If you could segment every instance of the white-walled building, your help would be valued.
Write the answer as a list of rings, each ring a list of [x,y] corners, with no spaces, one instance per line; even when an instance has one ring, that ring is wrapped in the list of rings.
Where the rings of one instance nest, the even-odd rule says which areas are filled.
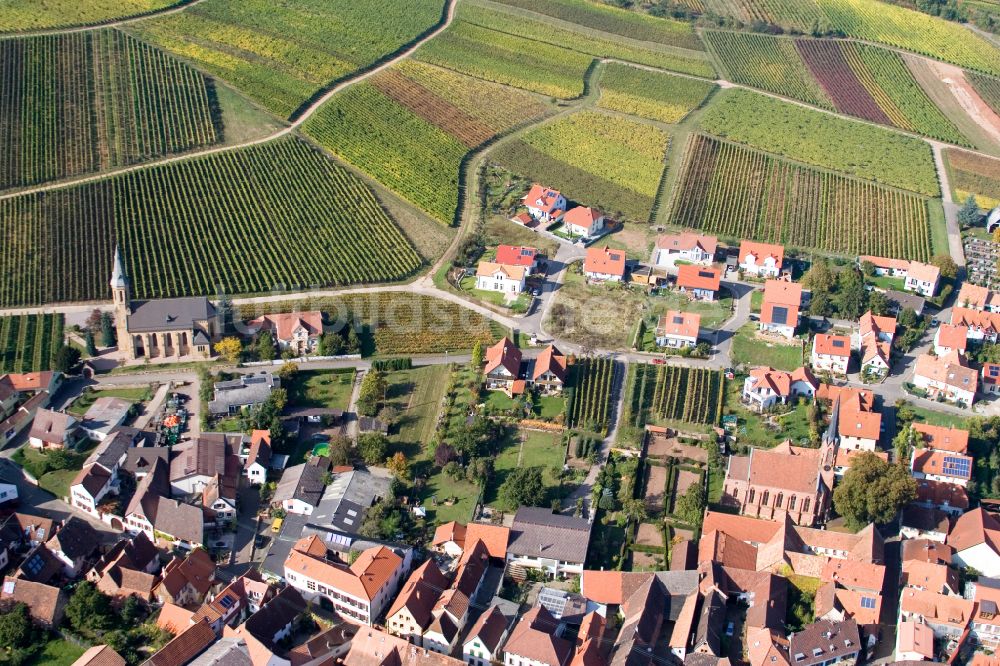
[[[476,275],[476,288],[481,290],[498,292],[516,295],[524,291],[527,271],[523,266],[506,265],[483,261],[478,264]]]

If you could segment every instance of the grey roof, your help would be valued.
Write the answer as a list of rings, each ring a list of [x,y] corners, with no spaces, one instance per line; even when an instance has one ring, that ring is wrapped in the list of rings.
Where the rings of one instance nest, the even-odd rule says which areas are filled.
[[[323,467],[307,463],[303,463],[286,469],[279,482],[272,499],[275,504],[287,500],[296,499],[315,506],[320,502],[324,489],[322,478],[325,471]]]
[[[241,407],[263,403],[268,399],[273,389],[280,387],[280,378],[270,373],[263,372],[257,375],[246,375],[234,380],[216,383],[214,387],[214,398],[209,404],[209,411],[213,414],[228,414],[231,407]]]
[[[47,409],[39,409],[36,414],[28,436],[49,442],[63,441],[76,425],[76,419],[64,412],[60,412]]]
[[[715,590],[711,590],[709,594],[703,598],[698,623],[696,627],[693,647],[697,649],[703,646],[709,650],[712,654],[721,655],[721,645],[722,627],[725,617],[725,603],[719,593]]]
[[[925,299],[917,294],[895,290],[886,290],[885,294],[888,301],[901,311],[907,308],[913,309],[918,315],[922,313],[925,303]]]
[[[241,434],[211,433],[203,433],[197,438],[173,447],[170,465],[170,479],[173,481],[194,475],[211,477],[217,475],[232,477],[238,475],[240,467],[237,454],[245,436]]]
[[[372,432],[379,432],[384,434],[388,434],[388,425],[384,422],[377,418],[364,416],[360,416],[358,419],[359,429],[361,433]]]
[[[164,464],[169,462],[170,447],[162,447],[134,447],[129,449],[126,453],[126,457],[125,462],[121,465],[123,469],[135,475],[146,474],[151,470],[155,460],[161,460]]]
[[[357,533],[363,519],[364,512],[380,498],[385,497],[389,494],[391,479],[387,472],[362,470],[355,470],[349,472],[336,474],[331,483],[324,492],[316,510],[311,514],[310,523],[321,526],[331,526],[349,533]]]
[[[158,497],[155,517],[152,521],[155,530],[189,542],[195,544],[204,544],[204,514],[202,508],[163,497]]]
[[[811,666],[833,660],[844,658],[861,650],[862,645],[858,626],[854,618],[838,623],[827,620],[817,621],[791,636],[789,647],[790,662],[796,666]]]
[[[133,403],[120,398],[106,396],[97,398],[84,414],[81,425],[85,430],[108,434],[114,428],[124,421]]]
[[[585,560],[589,544],[591,524],[584,518],[556,514],[548,509],[533,507],[521,507],[515,515],[511,528],[507,552],[514,555],[543,558],[582,564]]]
[[[195,329],[195,322],[208,320],[216,315],[215,307],[205,297],[184,297],[177,298],[132,302],[132,310],[127,319],[128,332],[149,332],[187,330]]]
[[[126,459],[129,450],[133,445],[133,438],[130,432],[118,430],[113,430],[105,440],[98,445],[85,462],[84,466],[96,463],[110,472],[115,465],[121,465]]]
[[[46,545],[52,550],[57,550],[74,560],[89,556],[98,546],[98,534],[90,524],[79,518],[71,516],[49,541]]]
[[[234,636],[220,639],[199,656],[192,661],[188,662],[188,666],[252,666],[252,662],[245,642],[242,638]]]
[[[263,643],[270,649],[274,649],[276,635],[297,618],[306,608],[306,602],[298,591],[292,587],[285,587],[246,621],[244,626],[245,630]]]

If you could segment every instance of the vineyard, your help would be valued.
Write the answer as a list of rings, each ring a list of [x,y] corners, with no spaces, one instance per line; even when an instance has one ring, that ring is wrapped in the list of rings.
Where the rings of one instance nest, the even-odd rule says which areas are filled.
[[[645,221],[649,218],[665,166],[664,161],[670,138],[666,132],[652,125],[589,111],[583,111],[530,131],[522,139],[505,144],[490,155],[493,160],[514,172],[561,190],[567,197],[599,208],[613,216]]]
[[[715,425],[720,418],[724,396],[724,379],[722,371],[699,368],[690,368],[678,366],[637,364],[635,370],[630,402],[639,426],[649,420],[663,421],[668,420],[708,425]]]
[[[721,63],[731,81],[796,99],[825,108],[832,108],[830,101],[815,81],[796,49],[794,40],[752,33],[723,32],[709,30],[704,33],[706,41]]]
[[[43,314],[0,317],[0,374],[33,372],[53,369],[55,353],[63,344],[63,333],[64,319],[62,314]]]
[[[0,181],[0,189],[33,184],[141,162],[147,159],[211,144],[221,139],[220,120],[212,109],[212,82],[194,69],[133,38],[115,30],[97,30],[58,35],[0,40],[0,60],[5,75],[0,79]]]
[[[840,118],[744,90],[727,90],[720,93],[714,103],[707,108],[699,119],[699,126],[706,132],[796,160],[931,196],[939,196],[940,190],[931,150],[924,141],[881,128]]]
[[[1000,204],[1000,160],[994,159],[978,154],[955,149],[946,149],[944,153],[947,161],[951,185],[955,190],[954,194],[956,201],[962,202],[971,194],[975,195],[982,208],[991,208]]]
[[[6,0],[3,4],[3,10],[0,14],[0,32],[12,32],[97,24],[128,17],[142,15],[177,4],[177,0],[50,0],[41,3],[36,0]]]
[[[573,393],[569,409],[567,422],[572,427],[602,434],[606,433],[610,423],[615,364],[611,359],[593,358],[580,359],[572,368],[573,376]]]
[[[669,123],[677,123],[702,104],[717,86],[709,82],[671,75],[661,72],[654,72],[616,63],[608,63],[602,73],[600,81],[601,94],[599,107]]]
[[[995,113],[1000,114],[1000,79],[977,74],[973,72],[967,72],[966,77],[981,97],[990,107]]]
[[[932,253],[927,203],[923,197],[791,163],[764,153],[702,135],[691,135],[686,151],[685,161],[671,209],[669,223],[703,230],[730,238],[758,240],[855,256],[863,254],[927,261]]]
[[[746,24],[759,21],[802,32],[808,32],[817,27],[823,29],[828,22],[824,14],[815,0],[703,0],[703,7],[699,8],[700,12],[710,11],[720,16],[731,16]]]
[[[319,310],[325,313],[330,324],[351,322],[358,326],[367,326],[371,332],[376,352],[380,354],[417,354],[470,350],[477,340],[491,344],[505,335],[506,331],[486,317],[453,302],[417,294],[384,291],[371,293],[309,299],[305,301],[285,301],[237,307],[236,316],[243,321],[268,313]]]
[[[546,113],[547,107],[532,95],[478,80],[424,63],[407,61],[348,89],[325,104],[304,126],[305,132],[342,159],[354,165],[445,224],[451,224],[455,218],[458,201],[460,169],[467,153],[499,133]]]
[[[369,66],[411,42],[441,19],[443,0],[357,0],[350,2],[329,2],[325,0],[300,0],[294,3],[277,3],[266,0],[205,0],[179,13],[142,22],[133,26],[142,38],[195,63],[200,67],[231,83],[257,102],[281,117],[290,117],[311,97],[334,82]]]
[[[139,171],[85,185],[0,201],[0,236],[6,240],[0,252],[0,306],[9,306],[107,298],[114,244],[120,243],[136,298],[157,298],[189,294],[244,293],[263,292],[280,286],[321,287],[399,279],[412,273],[422,261],[364,184],[302,141],[287,139],[251,148]]]

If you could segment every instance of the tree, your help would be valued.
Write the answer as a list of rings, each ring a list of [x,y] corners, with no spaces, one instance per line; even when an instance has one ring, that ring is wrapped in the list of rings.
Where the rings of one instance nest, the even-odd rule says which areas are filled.
[[[446,443],[442,442],[437,445],[434,454],[434,459],[435,465],[442,468],[450,462],[457,458],[457,453],[453,447]]]
[[[918,316],[912,308],[907,307],[902,309],[898,317],[898,321],[899,325],[905,328],[912,328],[918,324]]]
[[[123,603],[120,610],[120,616],[125,626],[130,627],[135,625],[142,615],[142,607],[137,597],[131,594]]]
[[[507,510],[515,510],[522,506],[542,506],[546,498],[546,491],[543,481],[541,468],[535,467],[521,467],[510,472],[499,489],[497,496],[499,504]]]
[[[319,356],[333,356],[342,355],[344,348],[344,340],[342,336],[336,333],[328,332],[321,337],[318,347]]]
[[[95,334],[101,330],[103,314],[101,310],[96,308],[91,311],[86,320],[84,326],[85,329],[90,331]]]
[[[929,263],[939,268],[941,277],[949,279],[953,279],[957,276],[958,268],[952,257],[946,254],[938,254],[931,258]]]
[[[471,356],[471,367],[478,373],[482,367],[484,360],[483,344],[482,341],[477,339],[474,343]]]
[[[92,582],[84,581],[79,584],[68,601],[65,608],[65,616],[77,630],[89,636],[95,636],[113,627],[116,617],[112,609],[109,597],[98,590]]]
[[[647,513],[644,500],[639,499],[628,499],[623,502],[622,507],[622,512],[627,520],[632,521],[641,522],[647,518]]]
[[[834,287],[834,276],[825,259],[821,258],[814,261],[811,266],[802,279],[802,284],[813,293],[813,298],[817,292],[827,293]]]
[[[293,362],[284,362],[277,372],[280,379],[284,382],[290,381],[298,371],[298,365]]]
[[[115,343],[115,334],[114,321],[110,312],[103,312],[101,316],[101,343],[103,347],[112,347]]]
[[[866,260],[860,263],[860,268],[863,276],[870,278],[871,277],[875,277],[876,271],[874,264],[870,261]]]
[[[406,457],[402,452],[398,452],[386,461],[386,466],[393,475],[400,481],[408,481],[410,472],[409,469],[409,462]]]
[[[890,464],[872,453],[865,452],[855,458],[840,484],[835,489],[833,498],[835,511],[845,518],[850,529],[857,530],[870,523],[885,524],[893,520],[903,506],[916,498],[917,485],[906,466]]]
[[[813,316],[820,316],[825,317],[830,315],[832,311],[831,299],[828,292],[822,291],[812,292],[809,309],[809,314]]]
[[[85,343],[86,353],[90,356],[96,356],[98,353],[97,347],[96,347],[93,333],[88,329],[85,334]]]
[[[32,626],[27,607],[24,603],[19,602],[8,608],[5,613],[0,613],[0,647],[14,649],[25,647],[29,642],[32,631]]]
[[[54,369],[65,374],[70,372],[79,361],[81,356],[78,350],[67,345],[63,345],[57,350],[53,360]]]
[[[897,464],[908,465],[913,449],[917,447],[919,440],[919,436],[913,425],[906,425],[897,434],[893,441],[893,445]]]
[[[702,521],[705,504],[702,488],[700,484],[693,484],[686,490],[684,494],[677,498],[673,512],[685,522],[692,525],[700,526]]]
[[[377,413],[380,402],[383,400],[386,388],[386,384],[384,376],[382,372],[372,368],[365,376],[361,383],[357,405],[357,411],[360,415],[372,417]]]
[[[369,465],[377,465],[385,461],[387,455],[389,443],[388,438],[381,433],[375,432],[361,434],[357,441],[359,451],[364,462]]]
[[[494,459],[491,457],[478,457],[472,459],[466,468],[466,479],[471,482],[478,484],[483,484],[493,477],[494,469]]]
[[[330,464],[335,467],[350,465],[352,454],[352,445],[350,439],[344,436],[339,436],[332,439],[329,443],[329,452]]]
[[[981,218],[979,211],[979,207],[974,196],[971,193],[966,199],[958,213],[958,222],[962,228],[968,228],[977,225]]]
[[[347,353],[352,354],[360,353],[361,349],[360,339],[357,332],[353,326],[348,326],[346,338],[346,349]]]
[[[873,290],[868,293],[868,308],[874,315],[881,316],[886,316],[889,312],[890,308],[890,304],[888,299],[882,291]]]
[[[275,357],[275,347],[273,337],[269,331],[262,331],[259,335],[257,341],[257,351],[261,361],[272,361]]]
[[[237,363],[242,352],[242,344],[239,338],[231,336],[222,339],[214,345],[214,351],[218,354],[228,363]]]
[[[857,319],[863,313],[866,299],[866,292],[859,272],[853,269],[849,269],[840,273],[838,280],[838,292],[837,296],[838,310],[841,316],[848,319]]]

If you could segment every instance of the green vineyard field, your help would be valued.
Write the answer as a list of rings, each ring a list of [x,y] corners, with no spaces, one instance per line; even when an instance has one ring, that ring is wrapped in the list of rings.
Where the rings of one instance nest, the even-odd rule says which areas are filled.
[[[923,197],[787,162],[767,154],[696,133],[690,138],[678,187],[670,209],[669,223],[695,228],[735,239],[751,239],[856,256],[863,254],[927,261],[932,254],[927,202]]]
[[[116,30],[99,30],[58,35],[0,40],[0,101],[0,189],[29,185],[132,164],[151,158],[209,145],[221,140],[221,121],[213,110],[214,85],[205,76],[171,57]]]
[[[285,139],[260,146],[138,171],[85,185],[0,201],[0,237],[7,240],[0,250],[0,306],[106,299],[114,245],[120,243],[136,298],[156,298],[194,294],[253,293],[279,288],[332,286],[400,279],[413,273],[422,261],[366,185],[299,139]]]
[[[607,432],[610,420],[615,364],[611,359],[595,358],[585,358],[579,360],[572,368],[572,395],[567,420],[570,427],[602,434]]]
[[[702,104],[716,87],[713,83],[673,75],[661,72],[654,72],[616,63],[607,63],[600,79],[601,96],[599,102],[599,107],[669,123],[677,123]]]
[[[79,25],[91,25],[103,23],[123,18],[142,15],[169,7],[178,3],[178,0],[48,0],[41,2],[34,0],[5,0],[0,13],[0,32],[11,32],[57,28]]]
[[[996,113],[1000,114],[1000,79],[982,75],[973,72],[969,72],[966,77],[982,98]]]
[[[24,315],[0,317],[0,374],[11,373],[22,373],[49,370],[54,367],[54,358],[57,351],[63,344],[64,317],[60,314],[43,314],[41,315]]]
[[[720,417],[724,398],[724,379],[722,371],[669,365],[637,364],[629,398],[632,411],[636,418],[637,426],[649,421],[678,421],[706,425],[716,425]]]

